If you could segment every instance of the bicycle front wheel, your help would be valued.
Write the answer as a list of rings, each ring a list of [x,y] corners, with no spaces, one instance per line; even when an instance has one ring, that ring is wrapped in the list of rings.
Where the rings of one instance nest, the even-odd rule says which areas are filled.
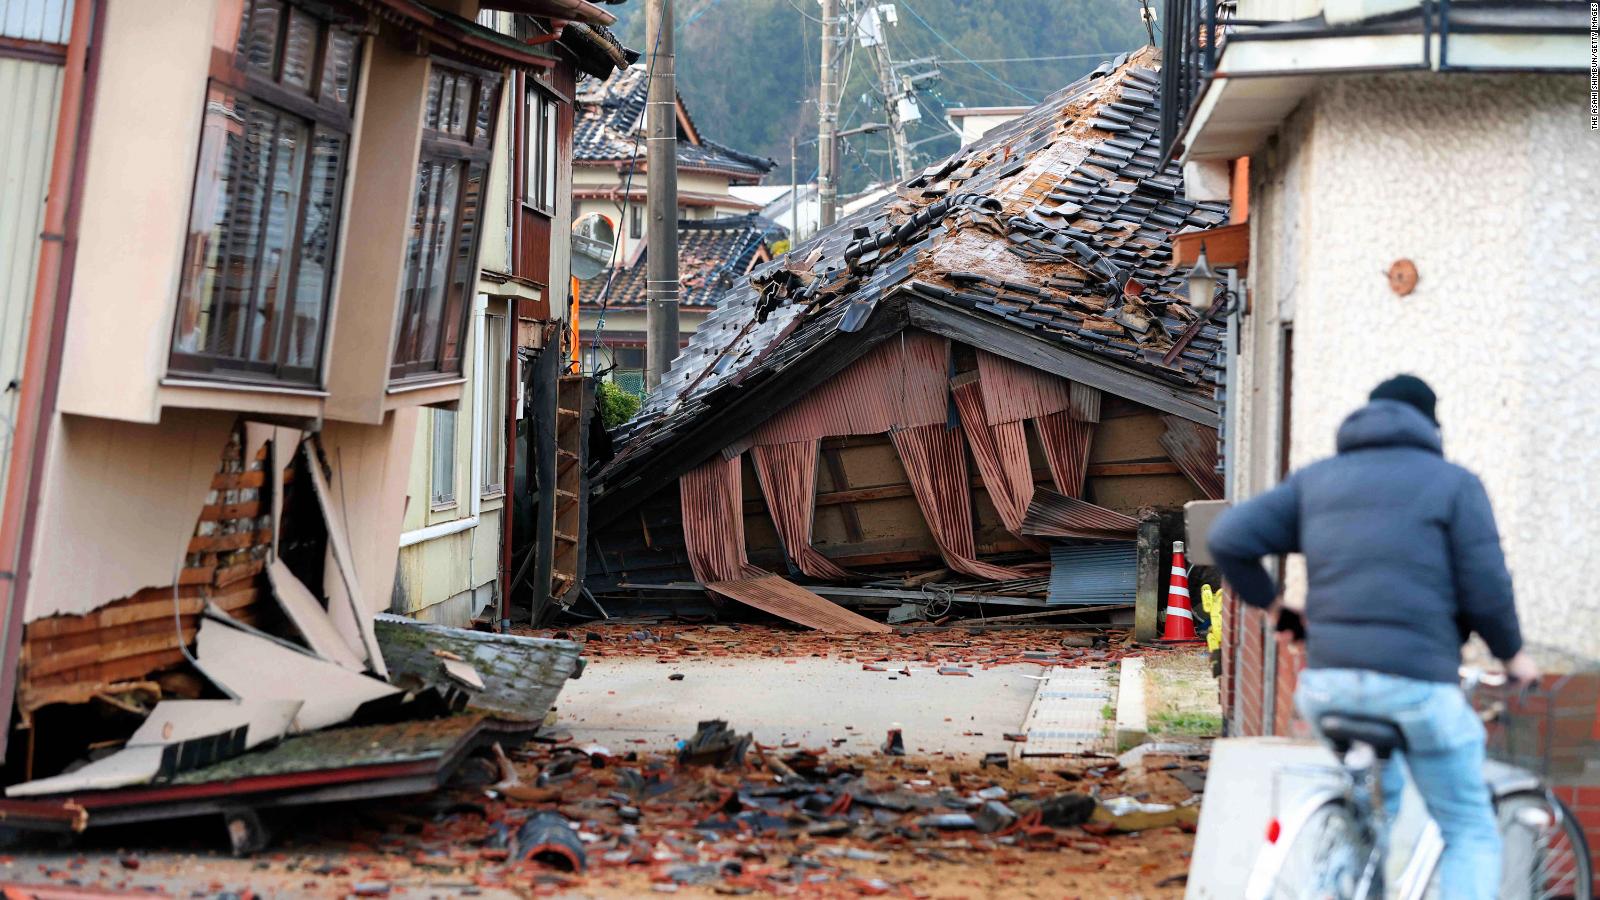
[[[1589,850],[1581,826],[1561,801],[1544,791],[1531,790],[1508,795],[1497,803],[1497,815],[1503,846],[1503,867],[1500,900],[1593,900],[1593,872]]]
[[[1370,891],[1369,865],[1375,857],[1369,833],[1348,803],[1341,799],[1328,799],[1311,809],[1297,822],[1288,823],[1277,842],[1266,849],[1252,874],[1250,896],[1259,900],[1362,900]]]

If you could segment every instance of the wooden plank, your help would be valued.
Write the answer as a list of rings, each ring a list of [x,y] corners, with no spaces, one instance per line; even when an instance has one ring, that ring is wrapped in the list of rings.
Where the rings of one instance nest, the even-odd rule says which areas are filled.
[[[176,629],[169,628],[163,633],[153,636],[95,644],[64,652],[53,653],[41,659],[28,661],[29,678],[43,677],[94,662],[115,660],[178,647]],[[184,628],[183,639],[185,643],[193,639],[197,629],[191,623]]]
[[[209,585],[212,581],[216,572],[216,566],[205,566],[194,568],[185,568],[179,573],[179,585]]]
[[[720,409],[698,418],[670,448],[647,454],[639,464],[613,474],[606,482],[606,491],[591,498],[591,528],[601,528],[633,509],[641,491],[652,492],[668,484],[727,445],[744,437],[770,418],[844,369],[865,353],[900,332],[908,322],[905,301],[894,296],[881,299],[862,329],[832,336],[786,366],[782,372],[768,372],[761,378],[731,391]]]
[[[850,489],[849,482],[839,449],[830,447],[822,450],[821,455],[828,470],[836,491],[846,491]],[[852,506],[846,505],[841,514],[847,539],[853,543],[860,542],[864,538],[859,517]]]
[[[1088,477],[1107,477],[1169,475],[1183,474],[1180,468],[1175,462],[1116,463],[1106,463],[1090,465],[1087,470]]]
[[[1147,643],[1155,641],[1159,636],[1158,627],[1161,545],[1159,522],[1153,519],[1142,521],[1139,527],[1136,549],[1137,559],[1137,583],[1135,599],[1134,635],[1136,642]]]
[[[249,531],[240,531],[229,534],[192,537],[188,545],[188,553],[217,552],[225,552],[243,549],[258,544],[269,543],[273,534],[270,529]]]
[[[254,577],[264,572],[265,560],[255,560],[250,562],[229,567],[218,569],[215,576],[215,583],[219,588]]]
[[[212,489],[221,491],[248,488],[262,488],[266,483],[266,469],[243,472],[219,472],[214,475],[211,485]]]
[[[1174,235],[1173,241],[1173,266],[1186,268],[1192,267],[1197,259],[1201,244],[1205,246],[1208,262],[1212,267],[1233,267],[1248,266],[1250,258],[1249,224],[1242,222]]]
[[[976,346],[1019,363],[1097,388],[1210,427],[1217,427],[1220,420],[1214,401],[1199,396],[1202,386],[1182,388],[1156,378],[1145,376],[1068,348],[1045,342],[1015,327],[975,318],[970,314],[918,296],[909,305],[911,323],[919,328]]]
[[[244,518],[256,518],[262,515],[266,506],[259,500],[245,502],[228,504],[214,504],[203,507],[199,516],[199,521],[221,521]]]

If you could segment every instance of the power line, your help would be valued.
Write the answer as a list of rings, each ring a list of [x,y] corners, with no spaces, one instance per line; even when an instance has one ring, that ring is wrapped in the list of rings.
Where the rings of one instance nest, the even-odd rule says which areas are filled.
[[[955,51],[962,59],[975,65],[992,80],[1007,88],[1032,104],[1037,104],[1037,100],[1015,86],[1004,80],[979,62],[974,60],[937,30],[905,0],[900,0],[900,4],[927,30],[937,39]]]
[[[791,0],[786,0],[787,4],[803,17],[818,25],[823,24],[822,20],[807,13],[800,7]]]
[[[1102,58],[1113,57],[1129,51],[1125,50],[1115,50],[1102,52],[1061,55],[953,60],[936,58],[932,61],[938,65],[956,65],[967,64],[1027,62],[1044,61],[1053,61]]]

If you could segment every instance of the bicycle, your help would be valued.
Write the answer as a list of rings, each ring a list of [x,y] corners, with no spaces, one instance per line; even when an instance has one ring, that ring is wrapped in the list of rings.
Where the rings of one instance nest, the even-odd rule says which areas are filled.
[[[1267,844],[1252,870],[1245,895],[1252,900],[1289,900],[1295,898],[1338,900],[1417,900],[1438,894],[1435,879],[1444,844],[1436,825],[1428,820],[1392,890],[1388,891],[1390,827],[1379,788],[1383,770],[1396,750],[1404,750],[1404,737],[1393,721],[1331,712],[1318,721],[1319,731],[1338,757],[1339,765],[1289,766],[1274,775],[1273,789],[1276,796],[1278,774],[1310,774],[1319,782],[1285,819],[1273,818],[1268,827]],[[1483,769],[1494,803],[1504,845],[1501,900],[1593,899],[1591,859],[1582,828],[1566,805],[1531,770],[1490,758]],[[1476,670],[1464,670],[1463,689],[1475,699],[1480,685],[1499,686],[1505,681]],[[1479,711],[1488,723],[1506,715],[1507,703],[1499,702]],[[1558,680],[1544,701],[1547,716],[1557,707],[1551,697],[1566,682]],[[1550,749],[1542,753],[1545,771],[1549,772]],[[1547,741],[1555,730],[1547,727],[1543,732]]]

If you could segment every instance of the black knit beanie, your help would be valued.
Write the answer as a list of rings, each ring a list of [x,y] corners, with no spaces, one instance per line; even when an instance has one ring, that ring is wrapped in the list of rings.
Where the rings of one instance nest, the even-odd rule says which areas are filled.
[[[1391,400],[1408,404],[1420,411],[1431,421],[1438,424],[1435,412],[1437,398],[1433,390],[1420,378],[1407,374],[1401,374],[1384,381],[1372,390],[1369,396],[1369,400]]]

